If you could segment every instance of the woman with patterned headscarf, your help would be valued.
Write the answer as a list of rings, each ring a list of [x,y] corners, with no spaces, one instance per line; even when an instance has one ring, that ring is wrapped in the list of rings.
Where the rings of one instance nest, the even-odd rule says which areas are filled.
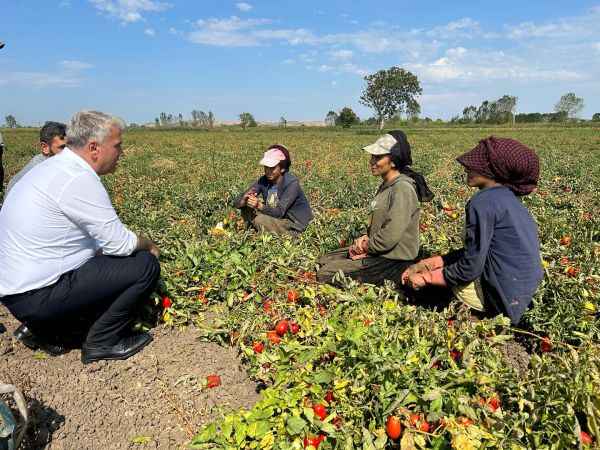
[[[472,150],[456,159],[465,169],[468,185],[479,189],[466,205],[466,219],[464,248],[445,256],[435,256],[421,261],[404,272],[402,276],[403,283],[417,289],[430,285],[450,287],[456,298],[476,310],[491,314],[503,313],[509,316],[513,324],[517,324],[530,304],[542,278],[540,247],[536,223],[526,207],[517,198],[529,194],[536,189],[539,176],[539,160],[535,152],[516,140],[491,137],[482,141]]]
[[[370,224],[366,234],[360,237],[349,248],[343,248],[325,255],[319,261],[320,268],[317,274],[317,279],[322,282],[330,282],[337,273],[342,272],[346,276],[363,282],[381,285],[387,279],[400,286],[400,274],[415,261],[419,250],[419,239],[420,201],[430,201],[433,197],[422,175],[412,170],[411,148],[406,136],[401,130],[394,130],[381,137],[375,143],[362,148],[371,155],[370,162],[371,174],[382,178],[382,182],[370,206],[371,211]]]

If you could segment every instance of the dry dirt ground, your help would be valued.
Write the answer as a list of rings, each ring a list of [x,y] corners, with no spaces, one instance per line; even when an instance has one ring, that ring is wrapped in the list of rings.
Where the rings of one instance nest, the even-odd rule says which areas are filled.
[[[24,449],[76,450],[99,449],[182,449],[201,425],[225,411],[252,406],[258,399],[255,384],[248,378],[235,349],[201,342],[197,338],[198,333],[193,327],[178,331],[160,327],[153,330],[154,341],[140,353],[125,361],[108,362],[104,361],[84,366],[80,361],[80,350],[75,350],[58,357],[49,357],[28,349],[13,339],[12,333],[19,323],[0,305],[0,348],[0,382],[14,384],[22,390],[27,398],[31,416]],[[209,374],[220,374],[222,385],[212,389],[202,389],[202,383]]]

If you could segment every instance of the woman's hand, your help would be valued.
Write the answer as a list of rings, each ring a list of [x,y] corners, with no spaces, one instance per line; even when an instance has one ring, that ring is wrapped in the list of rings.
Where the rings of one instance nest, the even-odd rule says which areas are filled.
[[[259,205],[259,201],[256,195],[254,194],[252,194],[248,196],[246,200],[246,205],[251,208],[256,209],[257,209]]]

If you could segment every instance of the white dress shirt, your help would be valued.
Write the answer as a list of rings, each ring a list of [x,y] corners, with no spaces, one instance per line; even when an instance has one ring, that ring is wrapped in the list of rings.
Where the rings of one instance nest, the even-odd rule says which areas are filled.
[[[123,225],[113,207],[108,194],[98,175],[85,160],[66,147],[59,155],[50,158],[32,169],[16,184],[0,210],[0,297],[26,292],[54,284],[63,274],[79,267],[94,256],[98,249],[102,249],[104,255],[129,256],[137,246],[137,236]]]

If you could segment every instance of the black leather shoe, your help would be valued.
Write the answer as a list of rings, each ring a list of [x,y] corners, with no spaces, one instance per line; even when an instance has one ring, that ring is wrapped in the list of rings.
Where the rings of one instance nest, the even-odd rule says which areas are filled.
[[[95,361],[104,360],[124,360],[139,352],[141,350],[152,341],[152,337],[147,333],[141,333],[129,336],[122,339],[114,346],[102,347],[96,347],[90,346],[85,342],[82,347],[81,359],[84,364],[87,364]]]
[[[32,350],[40,350],[52,356],[58,356],[67,353],[68,351],[65,347],[57,344],[53,344],[45,341],[41,338],[35,335],[28,329],[26,325],[22,324],[14,331],[13,335],[17,341],[21,342],[24,345]]]

